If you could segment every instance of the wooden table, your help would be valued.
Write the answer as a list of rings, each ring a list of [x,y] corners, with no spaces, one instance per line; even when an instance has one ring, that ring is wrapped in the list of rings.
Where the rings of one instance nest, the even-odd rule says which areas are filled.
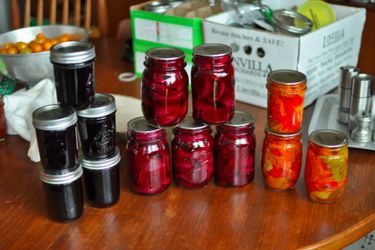
[[[302,174],[295,190],[287,192],[275,192],[265,189],[260,170],[261,149],[265,122],[265,110],[238,102],[237,109],[249,112],[256,116],[257,151],[256,160],[256,175],[253,183],[242,188],[223,188],[212,183],[206,188],[198,190],[183,190],[172,185],[166,192],[155,196],[145,196],[133,194],[129,187],[129,176],[126,161],[121,162],[121,199],[114,207],[103,209],[93,208],[86,204],[83,216],[77,221],[67,224],[55,223],[48,218],[43,190],[38,175],[38,164],[31,163],[26,154],[29,143],[16,136],[8,136],[6,141],[0,143],[0,249],[97,249],[239,249],[295,249],[301,247],[312,249],[320,247],[339,248],[351,243],[375,228],[375,153],[361,150],[350,150],[350,164],[348,185],[340,201],[335,204],[327,205],[312,203],[307,199]],[[95,41],[97,52],[96,70],[97,82],[97,92],[107,92],[135,96],[139,96],[139,80],[132,83],[122,83],[117,80],[118,73],[132,69],[132,65],[122,62],[120,58],[121,42],[113,39]],[[304,128],[306,132],[313,107],[305,109]],[[124,158],[125,144],[120,141],[119,145]]]

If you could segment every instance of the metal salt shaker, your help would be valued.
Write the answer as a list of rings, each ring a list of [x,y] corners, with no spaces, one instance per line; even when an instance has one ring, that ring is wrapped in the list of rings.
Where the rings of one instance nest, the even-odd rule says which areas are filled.
[[[344,124],[348,124],[349,121],[350,103],[352,85],[352,81],[355,76],[358,75],[359,71],[358,67],[352,66],[344,66],[340,68],[341,72],[340,90],[339,94],[340,98],[340,106],[339,110],[338,121]]]
[[[351,95],[350,106],[350,114],[348,128],[350,136],[352,132],[356,127],[356,122],[355,118],[357,114],[361,114],[364,113],[368,114],[372,114],[372,89],[373,81],[374,77],[370,75],[361,73],[353,78]]]
[[[361,114],[357,114],[355,118],[356,123],[356,127],[353,131],[351,135],[351,137],[354,141],[362,143],[366,143],[371,141],[372,137],[371,127],[372,123],[372,115],[370,114],[363,113]]]

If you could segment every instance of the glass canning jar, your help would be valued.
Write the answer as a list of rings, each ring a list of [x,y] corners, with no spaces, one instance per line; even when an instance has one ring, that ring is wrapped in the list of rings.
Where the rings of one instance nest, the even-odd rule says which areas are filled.
[[[296,133],[301,130],[304,104],[304,97],[306,89],[306,76],[300,72],[292,70],[276,70],[269,73],[267,77],[268,100],[267,101],[267,124],[270,130],[277,133]]]
[[[280,134],[272,132],[269,128],[266,128],[262,151],[262,157],[261,166],[264,180],[267,187],[272,190],[286,190],[294,188],[300,174],[302,159],[302,140],[301,142],[302,135],[301,131],[293,134]]]
[[[330,203],[339,199],[344,190],[347,181],[348,161],[348,139],[346,135],[336,130],[330,130],[318,130],[311,133],[309,137],[307,154],[306,158],[305,179],[305,183],[309,197],[313,201],[323,203]]]
[[[173,169],[176,185],[187,188],[198,188],[206,186],[211,181],[213,174],[213,139],[211,135],[212,129],[202,122],[193,120],[192,115],[188,115],[183,122],[174,129],[174,137],[172,141]]]
[[[193,66],[191,72],[193,103],[193,113],[194,119],[202,121],[209,124],[222,124],[232,119],[234,112],[235,97],[234,90],[235,83],[234,76],[234,69],[232,65],[232,51],[229,46],[222,44],[205,44],[194,48],[193,53]]]
[[[116,145],[116,123],[115,119],[116,107],[114,96],[107,94],[97,93],[93,102],[88,109],[81,110],[77,112],[79,133],[80,136],[83,155],[87,158],[97,159],[109,157],[115,153]]]
[[[58,44],[52,47],[50,53],[50,59],[53,64],[57,95],[57,98],[59,102],[69,105],[78,110],[87,108],[94,101],[94,93],[95,77],[94,72],[95,48],[93,44],[85,41],[71,41]]]
[[[108,207],[113,205],[117,203],[119,199],[120,193],[120,164],[121,158],[119,148],[115,148],[115,153],[111,156],[104,158],[96,160],[85,158],[82,159],[82,163],[85,187],[87,194],[88,199],[93,206],[98,207]]]
[[[72,170],[76,165],[78,155],[77,146],[76,126],[77,118],[75,110],[71,107],[63,104],[54,104],[50,105],[44,106],[33,112],[33,124],[36,130],[36,134],[41,161],[45,172],[53,174],[61,173]]]
[[[186,66],[184,53],[180,50],[172,48],[154,48],[147,51],[144,64],[145,68],[142,75],[141,90],[142,107],[143,115],[151,125],[163,127],[178,125],[184,118],[188,109],[188,76],[184,68]]]
[[[250,114],[240,111],[236,111],[231,121],[217,127],[217,132],[214,139],[215,182],[219,185],[224,186],[242,186],[248,184],[254,179],[254,164],[256,140],[254,130],[254,119]]]
[[[130,170],[133,189],[135,192],[143,194],[156,194],[165,191],[169,186],[171,182],[171,178],[170,155],[168,143],[166,139],[166,135],[165,130],[151,126],[147,122],[142,116],[129,121],[128,126],[128,133],[127,152],[128,162]]]

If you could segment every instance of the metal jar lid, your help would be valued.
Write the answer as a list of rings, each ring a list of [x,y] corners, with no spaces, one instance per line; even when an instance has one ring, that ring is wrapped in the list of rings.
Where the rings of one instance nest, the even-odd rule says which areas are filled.
[[[340,67],[341,73],[341,81],[340,86],[344,88],[351,89],[352,87],[352,78],[359,74],[360,69],[354,66],[347,65],[347,66]]]
[[[278,84],[287,85],[294,85],[306,82],[306,75],[298,71],[285,69],[281,69],[279,70],[275,70],[270,72],[267,76],[267,81],[270,81]]]
[[[50,59],[52,63],[67,64],[73,64],[82,63],[91,60],[95,58],[95,49],[94,45],[88,42],[84,41],[67,41],[69,42],[64,42],[56,45],[51,48]]]
[[[36,129],[45,130],[62,130],[66,128],[76,124],[77,120],[77,116],[75,110],[71,107],[66,105],[60,104],[54,104],[50,105],[44,106],[38,109],[33,112],[33,124]]]
[[[366,98],[372,96],[372,87],[374,78],[373,76],[368,74],[360,73],[353,78],[352,87],[352,92],[351,90],[352,96],[360,98]]]
[[[331,148],[338,148],[344,146],[348,144],[348,137],[340,131],[328,129],[321,129],[323,130],[318,130],[314,131],[310,134],[309,139],[311,141],[315,144],[322,147]]]
[[[154,13],[163,14],[165,13],[167,9],[171,7],[171,6],[168,2],[162,1],[152,1],[146,5],[145,8],[146,11],[149,11]]]
[[[120,150],[117,146],[115,152],[112,156],[103,159],[95,160],[84,158],[82,160],[82,164],[83,168],[88,169],[94,170],[98,170],[107,169],[117,165],[121,160]]]
[[[116,106],[115,99],[112,95],[103,93],[96,93],[95,96],[94,101],[90,106],[89,108],[83,110],[77,111],[77,115],[80,117],[91,118],[103,117],[107,115],[111,114],[116,111]]]
[[[177,124],[177,128],[179,128],[187,130],[198,130],[210,127],[208,125],[201,121],[197,121],[193,118],[192,114],[188,114],[185,118],[183,122],[178,125]]]
[[[129,130],[131,130],[137,133],[149,133],[153,132],[162,131],[162,129],[157,127],[152,126],[148,123],[144,117],[138,117],[129,121],[127,125]]]
[[[214,43],[207,43],[202,45],[201,45],[194,48],[193,51],[193,56],[216,57],[223,56],[232,54],[232,50],[230,46],[224,44]]]
[[[271,135],[283,138],[288,138],[292,137],[301,136],[302,134],[302,130],[299,131],[295,133],[279,133],[272,131],[268,126],[267,128],[266,126],[265,131],[267,134],[271,134]]]
[[[241,111],[235,111],[234,114],[233,118],[229,121],[225,123],[222,125],[221,126],[240,127],[248,126],[254,124],[255,121],[253,116],[251,114]]]
[[[307,33],[311,30],[313,26],[313,22],[310,19],[303,15],[295,11],[290,10],[280,9],[281,10],[277,10],[273,11],[273,15],[272,18],[271,23],[281,31],[292,35],[302,35]],[[296,25],[296,23],[300,24],[304,24],[302,25]]]
[[[150,58],[151,59],[168,61],[169,60],[176,60],[182,58],[186,57],[185,56],[184,52],[178,49],[174,48],[153,48],[146,51],[146,58]]]
[[[73,182],[81,177],[83,172],[81,165],[77,165],[76,169],[70,172],[63,174],[53,175],[45,173],[42,166],[39,169],[40,176],[39,176],[41,181],[45,183],[56,185],[67,184],[69,184]]]

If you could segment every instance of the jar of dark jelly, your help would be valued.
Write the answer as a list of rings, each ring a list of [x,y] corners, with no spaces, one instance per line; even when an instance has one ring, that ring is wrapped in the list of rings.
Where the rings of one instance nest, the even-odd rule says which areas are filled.
[[[193,101],[193,115],[196,120],[201,120],[206,123],[211,124],[222,124],[232,119],[234,112],[235,97],[234,90],[235,83],[234,74],[234,69],[232,65],[232,51],[229,46],[222,44],[205,44],[194,48],[193,53],[193,65],[191,73]]]
[[[184,53],[180,50],[173,48],[154,48],[147,51],[144,64],[145,68],[142,75],[142,82],[141,86],[142,92],[142,107],[143,115],[151,125],[163,127],[178,125],[185,117],[188,109],[188,76],[184,68],[186,64],[184,60]]]
[[[128,162],[130,170],[133,189],[135,192],[143,194],[156,194],[165,191],[169,186],[171,182],[170,163],[170,156],[168,143],[167,143],[165,130],[151,126],[147,122],[143,117],[138,117],[128,122],[128,133],[127,152]]]
[[[61,104],[52,104],[39,108],[33,112],[33,124],[36,130],[36,134],[41,161],[45,172],[52,174],[60,174],[72,170],[76,165],[78,155],[77,148],[76,124],[77,120],[76,112],[72,107]]]
[[[55,81],[58,101],[71,106],[78,110],[87,108],[94,101],[94,88],[95,80],[94,71],[95,49],[93,44],[85,41],[70,41],[58,44],[52,47],[50,53],[50,59],[54,68]]]
[[[81,177],[83,172],[82,168],[79,164],[74,170],[67,172],[63,174],[54,175],[46,173],[42,166],[40,169],[40,178],[43,184],[46,197],[48,212],[51,219],[62,222],[66,222],[78,219],[82,215],[83,211],[83,204],[82,182]]]
[[[255,147],[256,141],[254,130],[254,119],[250,114],[240,111],[236,111],[231,121],[217,127],[217,133],[214,138],[215,148],[215,155],[214,159],[215,165],[215,181],[218,185],[225,186],[243,186],[251,182],[254,178]]]
[[[120,189],[120,163],[121,159],[120,152],[117,147],[113,155],[103,159],[95,160],[84,158],[82,159],[82,163],[84,175],[84,181],[88,199],[93,206],[98,207],[108,207],[113,205],[117,203],[119,199]]]
[[[177,185],[186,188],[200,188],[206,186],[211,181],[213,174],[213,139],[211,135],[211,128],[207,125],[200,121],[195,121],[191,115],[188,115],[183,122],[174,129],[174,138],[172,141],[173,169],[175,180]]]
[[[115,153],[116,145],[116,124],[115,120],[116,106],[114,97],[108,94],[97,93],[95,95],[95,99],[88,109],[81,110],[77,112],[78,118],[78,125],[83,155],[87,158],[97,159],[109,157]]]

